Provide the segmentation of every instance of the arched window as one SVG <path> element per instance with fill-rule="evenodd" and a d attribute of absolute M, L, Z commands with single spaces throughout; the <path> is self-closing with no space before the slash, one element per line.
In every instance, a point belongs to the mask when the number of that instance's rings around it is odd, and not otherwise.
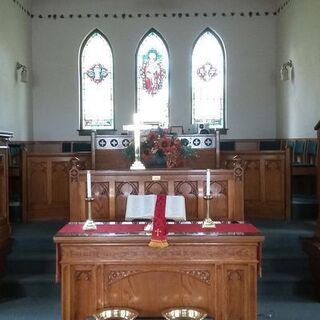
<path fill-rule="evenodd" d="M 114 129 L 114 112 L 113 89 L 113 54 L 109 43 L 105 36 L 100 31 L 96 29 L 87 36 L 83 42 L 80 49 L 79 63 L 80 79 L 80 130 L 103 130 Z"/>
<path fill-rule="evenodd" d="M 140 115 L 142 122 L 147 123 L 155 124 L 161 127 L 168 127 L 169 121 L 169 59 L 167 45 L 159 33 L 152 28 L 142 39 L 138 47 L 136 54 L 136 107 L 137 111 Z"/>
<path fill-rule="evenodd" d="M 195 43 L 192 54 L 192 124 L 208 123 L 211 128 L 225 128 L 225 52 L 223 44 L 219 36 L 209 28 L 208 28 L 202 32 Z"/>

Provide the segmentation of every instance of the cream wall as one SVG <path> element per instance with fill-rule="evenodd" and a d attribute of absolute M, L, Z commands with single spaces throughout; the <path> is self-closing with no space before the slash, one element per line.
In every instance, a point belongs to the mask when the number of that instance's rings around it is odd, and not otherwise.
<path fill-rule="evenodd" d="M 31 70 L 31 17 L 18 6 L 18 4 L 11 0 L 1 0 L 0 3 L 0 88 L 0 130 L 13 131 L 15 140 L 32 140 L 32 106 L 31 83 L 22 83 L 17 78 L 16 67 L 16 63 L 19 62 L 25 65 Z M 26 0 L 20 0 L 20 4 L 28 11 L 30 8 L 30 1 Z"/>
<path fill-rule="evenodd" d="M 314 137 L 316 134 L 314 130 L 314 126 L 320 119 L 320 38 L 319 34 L 320 26 L 320 0 L 292 0 L 290 2 L 279 18 L 278 57 L 278 71 L 281 64 L 290 59 L 293 61 L 293 76 L 291 81 L 279 81 L 278 86 L 278 120 L 277 127 L 279 137 Z"/>
<path fill-rule="evenodd" d="M 171 125 L 182 125 L 186 128 L 190 128 L 191 111 L 190 76 L 190 55 L 195 39 L 207 26 L 213 29 L 223 38 L 227 55 L 227 124 L 230 129 L 227 138 L 272 138 L 276 136 L 276 35 L 277 17 L 272 14 L 275 9 L 274 1 L 267 0 L 191 1 L 187 0 L 173 1 L 143 1 L 125 0 L 121 1 L 47 0 L 34 0 L 32 10 L 35 17 L 32 21 L 33 104 L 34 112 L 34 140 L 75 140 L 84 138 L 78 136 L 78 53 L 81 42 L 87 34 L 95 28 L 99 28 L 108 37 L 114 53 L 116 127 L 120 133 L 122 125 L 131 122 L 132 117 L 135 85 L 134 57 L 138 42 L 151 27 L 156 28 L 167 41 L 171 62 L 171 111 Z M 86 14 L 100 14 L 109 13 L 109 18 L 91 16 L 89 19 Z M 175 13 L 183 12 L 183 18 L 171 17 Z M 155 18 L 154 13 L 160 13 L 161 17 Z M 216 12 L 218 16 L 212 17 L 211 12 Z M 136 13 L 142 13 L 143 17 L 138 18 Z M 208 13 L 209 17 L 203 17 L 204 12 Z M 153 17 L 144 17 L 149 12 Z M 168 17 L 162 17 L 162 13 L 167 13 Z M 184 13 L 190 13 L 190 17 L 185 17 Z M 118 18 L 113 18 L 112 14 L 118 14 Z M 83 18 L 79 19 L 77 14 L 82 14 Z M 245 16 L 240 16 L 239 12 L 244 12 Z M 249 16 L 248 12 L 253 12 L 253 17 Z M 125 18 L 120 17 L 122 13 L 126 14 Z M 256 11 L 262 15 L 256 17 Z M 126 17 L 131 13 L 133 18 Z M 57 13 L 57 19 L 52 17 Z M 62 13 L 65 18 L 59 18 Z M 75 15 L 70 19 L 69 14 Z M 197 12 L 199 17 L 193 16 Z M 265 16 L 266 11 L 271 13 Z M 221 16 L 225 12 L 227 16 Z"/>

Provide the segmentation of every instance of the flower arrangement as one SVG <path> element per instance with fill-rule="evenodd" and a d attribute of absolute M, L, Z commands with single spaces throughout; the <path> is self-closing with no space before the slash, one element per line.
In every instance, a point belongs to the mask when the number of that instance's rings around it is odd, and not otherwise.
<path fill-rule="evenodd" d="M 168 134 L 167 130 L 159 128 L 155 130 L 151 130 L 141 143 L 141 159 L 147 167 L 149 166 L 158 167 L 163 166 L 171 168 L 179 166 L 183 158 L 187 158 L 195 156 L 195 151 L 188 145 L 188 141 L 185 139 L 180 139 L 174 134 Z M 125 154 L 130 160 L 134 160 L 134 146 L 132 141 L 125 150 Z"/>

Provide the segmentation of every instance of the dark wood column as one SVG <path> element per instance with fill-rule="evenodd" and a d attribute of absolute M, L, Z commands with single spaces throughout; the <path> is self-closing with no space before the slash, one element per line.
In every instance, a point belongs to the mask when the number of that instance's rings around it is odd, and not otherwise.
<path fill-rule="evenodd" d="M 10 233 L 9 214 L 9 207 L 8 184 L 8 145 L 10 138 L 14 135 L 10 132 L 0 131 L 0 273 L 4 273 L 4 262 L 7 251 L 8 252 L 10 240 Z"/>
<path fill-rule="evenodd" d="M 311 271 L 314 279 L 315 287 L 315 292 L 319 301 L 320 301 L 320 272 L 319 274 L 320 266 L 320 154 L 318 149 L 316 159 L 317 181 L 317 189 L 318 211 L 318 215 L 316 227 L 314 237 L 308 238 L 303 238 L 302 241 L 304 251 L 306 251 L 309 256 L 310 266 Z M 318 147 L 320 142 L 320 122 L 319 120 L 314 128 L 317 132 L 318 142 Z"/>

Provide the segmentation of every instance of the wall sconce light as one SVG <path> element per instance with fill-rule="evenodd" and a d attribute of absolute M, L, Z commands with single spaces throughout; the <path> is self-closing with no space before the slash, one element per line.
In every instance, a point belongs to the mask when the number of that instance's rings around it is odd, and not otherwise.
<path fill-rule="evenodd" d="M 21 68 L 20 77 L 20 81 L 26 83 L 28 82 L 28 73 L 27 68 L 26 66 L 21 64 L 18 61 L 16 64 L 16 71 L 19 71 Z"/>
<path fill-rule="evenodd" d="M 282 81 L 286 81 L 290 79 L 291 79 L 293 65 L 292 60 L 289 60 L 289 61 L 283 64 L 282 65 L 280 71 L 280 76 Z"/>

